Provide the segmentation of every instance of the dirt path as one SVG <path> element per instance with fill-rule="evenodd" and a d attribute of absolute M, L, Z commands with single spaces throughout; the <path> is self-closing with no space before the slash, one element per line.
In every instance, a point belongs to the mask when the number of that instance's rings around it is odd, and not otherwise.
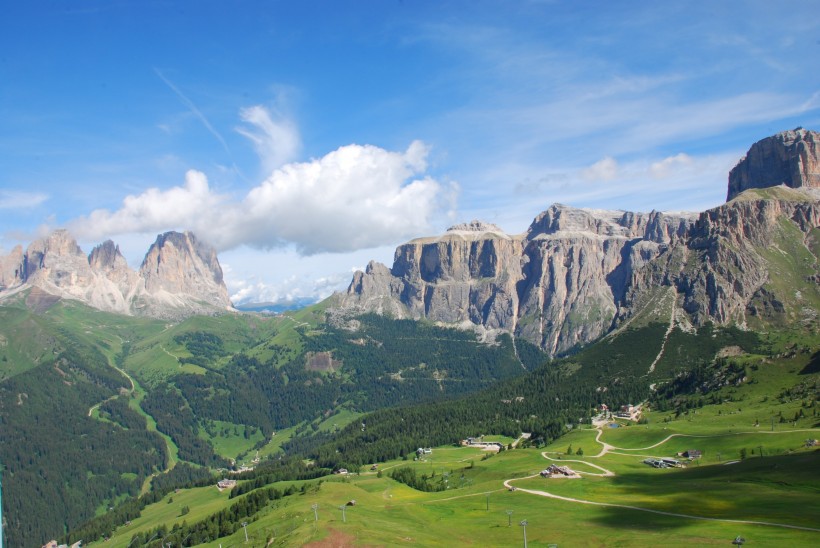
<path fill-rule="evenodd" d="M 724 437 L 751 434 L 762 434 L 769 435 L 786 434 L 798 432 L 817 432 L 817 429 L 793 429 L 795 430 L 769 431 L 748 431 L 720 434 L 704 435 L 682 434 L 671 434 L 664 439 L 651 446 L 639 448 L 619 448 L 608 445 L 608 450 L 629 451 L 637 451 L 653 449 L 665 443 L 675 437 L 705 438 Z M 597 436 L 595 441 L 598 441 Z M 599 434 L 600 437 L 600 429 Z"/>
<path fill-rule="evenodd" d="M 176 361 L 178 361 L 178 357 L 173 354 L 171 354 L 168 350 L 164 348 L 164 346 L 160 344 L 159 346 L 161 350 Z"/>
<path fill-rule="evenodd" d="M 611 477 L 615 476 L 615 473 L 598 465 L 583 460 L 561 459 L 555 459 L 547 455 L 547 452 L 542 452 L 542 456 L 548 460 L 556 462 L 567 463 L 573 462 L 580 463 L 600 470 L 604 473 L 599 474 L 574 470 L 575 472 L 579 474 L 603 477 Z M 594 456 L 598 457 L 599 455 Z"/>
<path fill-rule="evenodd" d="M 715 522 L 770 526 L 814 532 L 820 532 L 820 529 L 815 528 L 792 525 L 771 522 L 717 518 L 684 514 L 664 511 L 629 505 L 599 502 L 566 497 L 543 491 L 516 487 L 515 491 L 564 501 L 603 507 L 621 508 L 681 518 Z M 509 483 L 515 479 L 511 479 L 504 482 L 505 487 L 509 489 L 513 486 Z M 536 475 L 517 479 L 530 479 L 538 476 Z"/>
<path fill-rule="evenodd" d="M 515 487 L 515 491 L 564 501 L 596 506 L 629 509 L 661 515 L 706 521 L 768 526 L 815 532 L 820 532 L 820 529 L 772 522 L 715 518 L 671 512 L 630 505 L 600 502 L 573 498 L 554 494 L 544 491 Z M 769 434 L 782 434 L 796 432 L 816 432 L 816 429 L 805 429 L 775 432 L 741 432 L 728 434 L 708 435 L 671 434 L 661 441 L 648 447 L 629 449 L 615 447 L 600 440 L 603 431 L 600 424 L 597 428 L 596 442 L 602 445 L 601 451 L 590 458 L 599 458 L 609 453 L 624 455 L 630 455 L 626 453 L 618 453 L 614 451 L 638 451 L 656 448 L 675 437 L 690 437 L 703 438 L 762 433 Z M 572 460 L 560 459 L 560 462 L 578 462 L 602 470 L 604 474 L 585 473 L 588 475 L 615 477 L 614 473 L 602 467 L 583 460 Z M 536 474 L 522 478 L 512 478 L 504 481 L 504 486 L 510 491 L 513 487 L 512 482 L 524 479 L 532 479 L 540 476 Z M 542 452 L 542 456 L 551 461 L 559 460 L 548 456 L 547 452 Z"/>
<path fill-rule="evenodd" d="M 599 443 L 602 447 L 601 451 L 597 454 L 592 457 L 599 458 L 605 455 L 610 451 L 617 448 L 605 442 L 601 441 L 600 437 L 602 436 L 603 431 L 601 426 L 597 426 L 596 429 L 598 431 L 595 440 L 598 444 Z"/>
<path fill-rule="evenodd" d="M 127 378 L 131 386 L 129 391 L 129 395 L 132 395 L 135 389 L 135 384 L 133 379 L 127 372 L 113 364 L 109 362 L 110 366 L 120 372 L 123 376 Z M 94 410 L 98 409 L 101 405 L 118 397 L 120 394 L 116 394 L 90 407 L 87 414 L 88 417 L 91 417 Z"/>

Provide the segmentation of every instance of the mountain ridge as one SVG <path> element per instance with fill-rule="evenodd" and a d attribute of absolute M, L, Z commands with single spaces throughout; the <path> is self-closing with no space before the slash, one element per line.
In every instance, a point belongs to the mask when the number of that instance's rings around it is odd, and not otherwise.
<path fill-rule="evenodd" d="M 174 319 L 195 314 L 211 314 L 232 309 L 215 250 L 190 232 L 169 232 L 159 235 L 148 251 L 138 271 L 131 270 L 114 241 L 108 240 L 96 246 L 87 257 L 67 230 L 59 228 L 46 237 L 33 241 L 23 253 L 22 246 L 17 246 L 10 254 L 0 258 L 0 301 L 32 288 L 55 297 L 78 300 L 100 310 L 122 314 Z"/>
<path fill-rule="evenodd" d="M 414 239 L 397 247 L 392 267 L 371 262 L 364 272 L 356 272 L 347 290 L 335 296 L 335 307 L 344 313 L 376 312 L 400 318 L 425 319 L 451 324 L 468 322 L 479 328 L 504 330 L 533 343 L 555 356 L 588 344 L 614 330 L 647 305 L 651 288 L 667 287 L 675 289 L 675 312 L 696 326 L 711 322 L 719 324 L 797 320 L 816 321 L 820 298 L 817 276 L 792 280 L 801 299 L 792 298 L 777 278 L 779 257 L 770 254 L 772 248 L 789 247 L 801 258 L 803 269 L 820 269 L 816 242 L 820 228 L 820 189 L 816 188 L 814 174 L 817 169 L 820 134 L 798 128 L 755 143 L 729 176 L 729 202 L 701 213 L 628 212 L 584 209 L 555 204 L 537 216 L 524 234 L 512 235 L 480 221 L 454 227 L 440 236 Z M 793 173 L 794 177 L 785 181 L 780 175 Z"/>

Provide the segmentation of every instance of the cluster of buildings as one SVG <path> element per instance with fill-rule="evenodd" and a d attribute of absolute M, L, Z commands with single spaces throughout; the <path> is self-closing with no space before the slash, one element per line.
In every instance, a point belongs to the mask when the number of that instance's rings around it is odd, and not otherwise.
<path fill-rule="evenodd" d="M 579 478 L 580 476 L 578 473 L 572 470 L 567 466 L 559 466 L 555 464 L 551 464 L 547 469 L 541 471 L 540 475 L 545 478 L 561 477 L 572 478 Z"/>
<path fill-rule="evenodd" d="M 658 468 L 665 468 L 676 467 L 681 468 L 686 466 L 686 463 L 673 458 L 655 458 L 651 457 L 642 461 L 646 464 Z M 701 458 L 702 454 L 700 450 L 691 449 L 677 454 L 677 456 L 691 460 Z"/>
<path fill-rule="evenodd" d="M 221 491 L 227 489 L 233 489 L 236 485 L 238 481 L 231 479 L 221 479 L 217 484 L 218 489 Z"/>
<path fill-rule="evenodd" d="M 500 442 L 484 442 L 482 438 L 469 437 L 464 440 L 460 441 L 462 446 L 480 447 L 487 449 L 496 449 L 501 450 L 505 448 L 504 444 Z"/>
<path fill-rule="evenodd" d="M 600 414 L 605 418 L 616 418 L 633 421 L 637 421 L 640 419 L 642 412 L 642 407 L 639 405 L 628 404 L 620 406 L 616 411 L 611 411 L 606 404 L 601 404 L 599 408 Z"/>
<path fill-rule="evenodd" d="M 58 544 L 56 540 L 52 540 L 41 547 L 43 548 L 81 548 L 82 544 L 82 541 L 78 541 L 70 546 L 66 544 Z"/>

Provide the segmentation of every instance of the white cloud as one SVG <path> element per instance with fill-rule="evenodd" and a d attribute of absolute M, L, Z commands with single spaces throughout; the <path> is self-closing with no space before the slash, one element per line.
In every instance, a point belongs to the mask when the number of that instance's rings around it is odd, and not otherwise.
<path fill-rule="evenodd" d="M 677 170 L 689 165 L 693 164 L 693 159 L 685 153 L 680 153 L 674 156 L 668 157 L 660 161 L 652 163 L 649 168 L 649 172 L 652 177 L 659 179 L 667 178 Z"/>
<path fill-rule="evenodd" d="M 326 253 L 309 256 L 300 256 L 292 246 L 276 249 L 263 253 L 244 246 L 220 254 L 220 260 L 231 300 L 236 304 L 255 302 L 291 302 L 297 299 L 321 300 L 336 291 L 344 291 L 349 284 L 355 269 L 351 265 L 362 265 L 373 259 L 390 265 L 395 249 L 392 245 L 346 253 Z"/>
<path fill-rule="evenodd" d="M 301 148 L 301 142 L 298 129 L 293 122 L 277 114 L 273 114 L 264 107 L 259 105 L 241 109 L 240 114 L 241 120 L 252 127 L 237 127 L 236 131 L 250 140 L 263 163 L 263 167 L 267 173 L 280 167 L 296 158 Z"/>
<path fill-rule="evenodd" d="M 248 194 L 239 213 L 243 219 L 235 223 L 238 229 L 225 244 L 229 246 L 245 243 L 259 247 L 271 247 L 283 242 L 293 242 L 305 255 L 326 251 L 349 251 L 396 241 L 426 229 L 439 208 L 443 186 L 423 173 L 426 165 L 427 146 L 416 140 L 402 153 L 388 151 L 374 146 L 349 145 L 340 148 L 319 159 L 284 166 Z"/>
<path fill-rule="evenodd" d="M 113 212 L 101 208 L 68 224 L 78 236 L 91 239 L 132 232 L 158 232 L 173 229 L 190 229 L 222 251 L 244 245 L 264 250 L 292 244 L 303 256 L 324 252 L 344 252 L 396 242 L 429 229 L 431 221 L 454 201 L 457 185 L 443 185 L 426 175 L 428 147 L 419 141 L 414 141 L 405 152 L 391 152 L 375 146 L 349 145 L 307 162 L 288 164 L 277 170 L 240 200 L 213 193 L 203 173 L 192 170 L 187 173 L 185 185 L 165 190 L 151 188 L 141 194 L 125 197 L 121 208 Z"/>
<path fill-rule="evenodd" d="M 213 216 L 218 214 L 226 198 L 213 193 L 204 174 L 195 170 L 190 170 L 186 173 L 184 186 L 163 190 L 151 188 L 138 195 L 129 195 L 123 201 L 122 207 L 113 213 L 105 209 L 94 210 L 88 217 L 81 217 L 69 223 L 69 227 L 79 238 L 102 238 L 111 235 L 133 232 L 143 233 L 177 229 L 191 228 L 212 222 Z"/>
<path fill-rule="evenodd" d="M 26 209 L 35 207 L 43 203 L 49 198 L 48 194 L 37 192 L 25 192 L 0 189 L 0 209 Z"/>
<path fill-rule="evenodd" d="M 617 161 L 611 157 L 605 157 L 588 168 L 581 171 L 581 176 L 586 180 L 595 182 L 602 181 L 609 181 L 614 179 L 618 175 L 619 167 Z"/>

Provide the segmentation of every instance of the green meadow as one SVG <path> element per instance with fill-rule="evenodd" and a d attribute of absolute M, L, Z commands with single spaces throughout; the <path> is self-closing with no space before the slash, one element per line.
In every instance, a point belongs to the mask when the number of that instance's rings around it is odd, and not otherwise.
<path fill-rule="evenodd" d="M 805 353 L 795 357 L 771 358 L 749 355 L 733 358 L 745 361 L 748 378 L 741 384 L 722 387 L 713 402 L 678 413 L 647 410 L 641 422 L 616 421 L 618 427 L 586 425 L 573 429 L 549 445 L 492 452 L 475 447 L 443 446 L 415 458 L 368 464 L 350 474 L 329 476 L 318 480 L 274 484 L 279 490 L 295 485 L 297 493 L 270 502 L 231 535 L 205 542 L 203 546 L 399 546 L 523 546 L 524 525 L 529 546 L 728 546 L 739 534 L 752 546 L 816 546 L 820 541 L 820 451 L 805 442 L 820 438 L 816 408 L 817 375 Z M 147 532 L 163 524 L 169 531 L 227 508 L 254 492 L 232 499 L 212 486 L 182 490 L 145 509 L 141 517 L 118 529 L 106 546 L 128 547 L 134 532 Z M 258 453 L 261 459 L 276 455 L 286 439 L 316 431 L 332 431 L 358 419 L 359 414 L 344 410 L 278 432 Z M 240 425 L 218 424 L 229 435 L 209 440 L 224 454 L 242 452 L 250 443 Z M 391 478 L 392 473 L 409 466 L 428 483 L 444 490 L 432 492 L 419 491 Z M 539 473 L 553 463 L 571 467 L 581 478 L 542 478 Z M 684 467 L 655 468 L 642 462 L 648 457 L 685 460 Z M 677 455 L 689 450 L 700 450 L 701 458 L 687 461 Z M 515 438 L 487 435 L 483 440 L 511 444 Z"/>
<path fill-rule="evenodd" d="M 365 466 L 358 473 L 293 484 L 304 491 L 271 503 L 247 522 L 248 544 L 242 527 L 232 535 L 203 544 L 207 546 L 296 546 L 315 542 L 317 546 L 356 545 L 376 546 L 415 545 L 427 546 L 446 545 L 507 546 L 523 543 L 524 521 L 529 545 L 598 546 L 691 546 L 728 545 L 738 534 L 756 545 L 813 546 L 820 538 L 816 516 L 820 514 L 820 452 L 804 446 L 803 440 L 820 435 L 820 429 L 781 430 L 772 432 L 692 434 L 704 430 L 695 426 L 699 421 L 654 422 L 650 412 L 650 424 L 601 430 L 601 441 L 616 447 L 599 457 L 598 430 L 575 430 L 547 447 L 509 450 L 496 453 L 469 447 L 442 446 L 418 460 L 396 460 L 377 464 L 378 473 Z M 189 524 L 232 503 L 215 486 L 180 491 L 145 510 L 143 516 L 119 530 L 106 546 L 127 546 L 133 534 L 164 524 L 170 529 L 186 520 Z M 449 488 L 440 492 L 420 492 L 390 478 L 390 471 L 407 465 L 437 482 L 446 479 Z M 702 448 L 705 457 L 682 468 L 656 469 L 643 463 L 644 455 L 667 456 L 692 448 Z M 543 479 L 537 474 L 552 462 L 568 465 L 582 474 L 580 479 Z M 729 465 L 724 455 L 718 463 L 716 453 L 731 454 L 740 446 L 756 448 L 762 445 L 765 449 Z M 576 500 L 560 500 L 538 494 L 547 493 Z M 600 467 L 615 473 L 612 477 L 602 477 Z M 345 506 L 344 522 L 340 506 L 355 500 L 354 506 Z M 183 506 L 191 508 L 187 516 L 179 515 Z M 510 491 L 503 483 L 508 480 L 517 489 Z M 573 455 L 565 454 L 571 443 Z M 582 447 L 583 457 L 574 453 Z"/>

